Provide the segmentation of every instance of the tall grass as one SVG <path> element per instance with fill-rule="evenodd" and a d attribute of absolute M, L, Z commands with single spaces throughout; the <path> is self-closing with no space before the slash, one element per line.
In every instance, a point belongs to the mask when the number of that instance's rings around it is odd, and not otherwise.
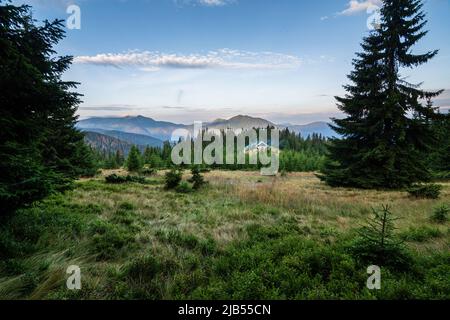
<path fill-rule="evenodd" d="M 404 192 L 362 191 L 346 189 L 332 189 L 324 185 L 312 174 L 289 174 L 285 177 L 260 177 L 256 172 L 234 172 L 214 171 L 204 175 L 210 186 L 186 195 L 164 189 L 164 172 L 158 172 L 150 184 L 129 183 L 114 185 L 106 184 L 103 177 L 113 172 L 107 171 L 98 178 L 79 181 L 76 188 L 66 194 L 52 197 L 20 212 L 0 228 L 0 298 L 25 299 L 169 299 L 188 298 L 303 299 L 316 298 L 323 299 L 348 298 L 353 299 L 450 298 L 448 278 L 450 259 L 448 249 L 450 235 L 448 222 L 436 223 L 430 219 L 434 209 L 450 200 L 449 185 L 443 184 L 441 200 L 414 200 Z M 412 274 L 406 274 L 391 268 L 385 269 L 383 290 L 371 293 L 365 287 L 366 266 L 348 251 L 348 246 L 356 234 L 355 230 L 364 223 L 374 207 L 382 203 L 390 203 L 393 212 L 400 218 L 396 226 L 413 259 Z M 66 288 L 66 270 L 69 265 L 79 265 L 82 271 L 82 291 L 71 291 Z"/>

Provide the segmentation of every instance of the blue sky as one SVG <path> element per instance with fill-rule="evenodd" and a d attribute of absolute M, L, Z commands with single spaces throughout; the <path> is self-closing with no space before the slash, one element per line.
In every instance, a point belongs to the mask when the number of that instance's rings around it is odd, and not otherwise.
<path fill-rule="evenodd" d="M 327 119 L 338 114 L 333 96 L 343 94 L 342 85 L 347 82 L 346 76 L 351 69 L 351 62 L 362 38 L 369 32 L 367 21 L 379 0 L 331 0 L 311 1 L 289 0 L 41 0 L 15 1 L 33 5 L 36 19 L 51 18 L 67 19 L 66 8 L 73 3 L 81 8 L 81 30 L 67 30 L 67 38 L 58 45 L 58 53 L 75 55 L 75 62 L 64 78 L 80 82 L 79 91 L 85 96 L 78 112 L 81 117 L 104 116 L 142 115 L 183 123 L 211 120 L 241 114 L 263 117 L 275 122 L 300 124 Z M 439 48 L 441 54 L 431 62 L 415 70 L 403 70 L 402 75 L 412 82 L 423 82 L 423 88 L 448 90 L 435 102 L 442 107 L 450 107 L 450 42 L 447 37 L 450 27 L 450 0 L 426 0 L 424 9 L 428 15 L 430 34 L 416 47 L 416 52 Z"/>

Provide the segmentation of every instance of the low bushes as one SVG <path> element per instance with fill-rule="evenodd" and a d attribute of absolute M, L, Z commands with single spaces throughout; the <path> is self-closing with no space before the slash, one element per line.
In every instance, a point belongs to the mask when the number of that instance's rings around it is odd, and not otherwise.
<path fill-rule="evenodd" d="M 168 191 L 169 190 L 177 188 L 182 180 L 183 171 L 177 169 L 173 169 L 165 173 L 165 187 Z"/>
<path fill-rule="evenodd" d="M 204 178 L 201 174 L 201 170 L 197 167 L 195 167 L 191 170 L 192 176 L 188 181 L 182 181 L 183 171 L 179 169 L 173 169 L 165 174 L 165 186 L 167 190 L 171 190 L 175 189 L 178 193 L 189 193 L 202 187 L 207 183 Z"/>
<path fill-rule="evenodd" d="M 420 185 L 415 185 L 410 188 L 407 190 L 410 195 L 416 198 L 421 199 L 437 199 L 440 197 L 441 189 L 442 191 L 442 186 L 436 184 L 432 184 L 422 185 L 418 184 Z"/>
<path fill-rule="evenodd" d="M 202 177 L 201 172 L 199 168 L 195 167 L 191 170 L 192 176 L 192 178 L 188 181 L 192 183 L 193 183 L 193 189 L 197 190 L 199 189 L 206 184 L 206 183 L 203 176 Z"/>
<path fill-rule="evenodd" d="M 137 183 L 146 184 L 147 182 L 145 178 L 146 177 L 132 176 L 131 175 L 125 176 L 120 176 L 116 174 L 113 174 L 106 177 L 105 178 L 106 182 L 110 184 L 116 184 L 133 183 Z"/>
<path fill-rule="evenodd" d="M 442 205 L 434 210 L 431 220 L 437 223 L 444 223 L 448 221 L 448 216 L 450 212 L 450 208 L 446 205 Z"/>

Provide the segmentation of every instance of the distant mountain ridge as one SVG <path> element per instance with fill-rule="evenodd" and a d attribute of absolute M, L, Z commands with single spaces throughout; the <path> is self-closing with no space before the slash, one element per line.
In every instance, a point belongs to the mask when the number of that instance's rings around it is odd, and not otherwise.
<path fill-rule="evenodd" d="M 95 132 L 115 138 L 131 144 L 157 146 L 161 145 L 163 141 L 170 140 L 174 131 L 180 129 L 193 131 L 193 125 L 186 125 L 163 121 L 159 121 L 141 116 L 132 117 L 127 115 L 127 117 L 91 118 L 79 121 L 76 126 L 83 131 Z M 305 125 L 278 125 L 265 119 L 252 117 L 243 115 L 239 115 L 228 119 L 218 119 L 212 122 L 202 124 L 204 127 L 210 129 L 236 129 L 234 130 L 245 129 L 275 127 L 282 129 L 288 128 L 288 129 L 306 137 L 315 133 L 330 138 L 337 135 L 329 126 L 327 122 L 316 122 Z"/>
<path fill-rule="evenodd" d="M 132 145 L 138 145 L 156 147 L 162 147 L 164 141 L 151 137 L 152 136 L 130 133 L 121 131 L 107 130 L 94 128 L 92 129 L 82 129 L 82 131 L 89 130 L 86 132 L 94 132 L 98 133 L 115 138 Z"/>
<path fill-rule="evenodd" d="M 204 125 L 210 129 L 244 129 L 261 128 L 274 127 L 278 126 L 271 122 L 264 119 L 251 117 L 249 116 L 239 115 L 234 117 L 227 120 L 223 119 L 218 119 L 213 122 Z"/>
<path fill-rule="evenodd" d="M 129 116 L 125 117 L 95 117 L 82 120 L 77 123 L 77 128 L 87 131 L 93 129 L 97 130 L 118 131 L 129 133 L 151 136 L 152 137 L 163 141 L 165 140 L 169 140 L 173 131 L 182 128 L 188 128 L 188 126 L 162 121 L 157 121 L 153 119 L 140 116 L 134 117 Z"/>
<path fill-rule="evenodd" d="M 129 143 L 113 137 L 96 132 L 91 132 L 87 131 L 84 132 L 85 138 L 85 142 L 94 149 L 101 153 L 110 154 L 114 153 L 118 151 L 124 155 L 128 155 L 133 144 Z M 139 145 L 139 149 L 143 150 L 143 147 Z"/>
<path fill-rule="evenodd" d="M 320 134 L 325 137 L 330 138 L 337 136 L 339 135 L 331 128 L 327 122 L 314 122 L 309 124 L 303 125 L 286 125 L 285 127 L 294 132 L 304 137 L 307 137 L 313 134 Z"/>

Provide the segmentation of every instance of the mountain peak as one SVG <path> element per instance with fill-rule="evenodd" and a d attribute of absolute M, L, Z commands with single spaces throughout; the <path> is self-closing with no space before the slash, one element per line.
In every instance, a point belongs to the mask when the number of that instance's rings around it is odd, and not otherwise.
<path fill-rule="evenodd" d="M 235 116 L 229 119 L 229 121 L 235 120 L 250 119 L 255 119 L 255 118 L 245 115 L 238 115 L 236 116 Z"/>

